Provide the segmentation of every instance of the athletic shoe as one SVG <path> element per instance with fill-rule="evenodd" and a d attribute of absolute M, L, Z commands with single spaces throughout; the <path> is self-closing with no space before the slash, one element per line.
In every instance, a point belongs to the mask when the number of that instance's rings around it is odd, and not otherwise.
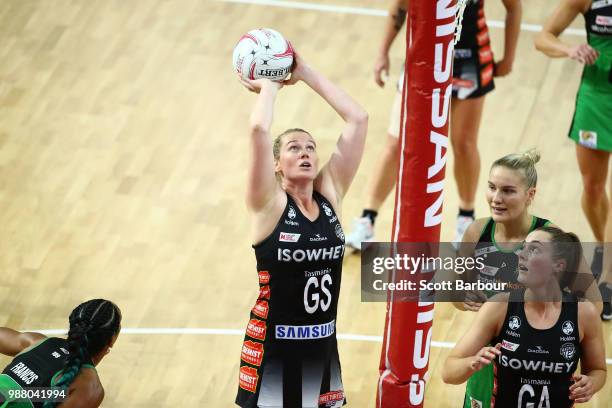
<path fill-rule="evenodd" d="M 596 281 L 598 280 L 601 275 L 603 267 L 603 246 L 597 246 L 594 251 L 594 253 L 591 266 L 591 270 Z"/>
<path fill-rule="evenodd" d="M 465 232 L 469 226 L 475 219 L 472 217 L 459 215 L 457 218 L 456 234 L 455 239 L 452 244 L 455 250 L 459 250 L 463 237 Z"/>
<path fill-rule="evenodd" d="M 361 243 L 363 242 L 372 241 L 374 237 L 374 231 L 372 223 L 370 217 L 361 217 L 354 220 L 353 223 L 353 231 L 349 234 L 347 236 L 345 241 L 346 245 L 356 250 L 361 250 Z"/>
<path fill-rule="evenodd" d="M 605 282 L 599 283 L 599 289 L 602 297 L 603 303 L 603 310 L 601 315 L 601 319 L 605 321 L 612 320 L 612 291 Z"/>

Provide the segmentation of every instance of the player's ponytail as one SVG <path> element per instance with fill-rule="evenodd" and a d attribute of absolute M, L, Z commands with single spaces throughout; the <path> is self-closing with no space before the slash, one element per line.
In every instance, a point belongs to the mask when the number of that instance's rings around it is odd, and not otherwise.
<path fill-rule="evenodd" d="M 118 307 L 112 302 L 101 299 L 96 299 L 83 303 L 73 310 L 69 318 L 70 328 L 67 337 L 69 356 L 57 382 L 51 386 L 59 387 L 67 390 L 79 373 L 83 365 L 87 363 L 92 357 L 98 354 L 111 343 L 112 338 L 119 333 L 121 320 L 121 313 Z M 52 402 L 45 402 L 44 408 L 52 408 L 57 405 Z"/>
<path fill-rule="evenodd" d="M 577 276 L 582 257 L 582 248 L 580 240 L 577 235 L 571 232 L 565 232 L 559 228 L 551 226 L 545 226 L 537 229 L 537 230 L 545 232 L 549 234 L 552 245 L 553 253 L 553 259 L 557 260 L 561 259 L 565 260 L 566 267 L 559 277 L 559 284 L 561 289 L 570 288 L 575 280 Z"/>
<path fill-rule="evenodd" d="M 540 153 L 535 149 L 531 149 L 521 154 L 509 154 L 497 160 L 493 163 L 492 168 L 499 166 L 521 171 L 524 177 L 527 188 L 536 187 L 537 183 L 537 172 L 535 166 L 540 160 Z"/>

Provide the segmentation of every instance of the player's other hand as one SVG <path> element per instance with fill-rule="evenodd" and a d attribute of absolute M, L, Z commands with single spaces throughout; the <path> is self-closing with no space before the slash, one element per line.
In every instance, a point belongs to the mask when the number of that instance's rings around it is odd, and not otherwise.
<path fill-rule="evenodd" d="M 578 403 L 584 403 L 589 401 L 593 395 L 593 386 L 591 378 L 589 376 L 575 373 L 572 378 L 574 382 L 569 388 L 570 392 L 570 399 L 574 400 Z"/>
<path fill-rule="evenodd" d="M 242 85 L 250 91 L 259 94 L 264 87 L 271 87 L 277 90 L 283 87 L 283 83 L 277 81 L 273 81 L 265 78 L 253 80 L 247 79 L 243 79 L 238 73 L 238 78 Z"/>
<path fill-rule="evenodd" d="M 572 59 L 580 62 L 586 65 L 593 65 L 599 56 L 599 52 L 587 44 L 579 44 L 571 47 L 568 51 L 568 57 Z"/>
<path fill-rule="evenodd" d="M 376 60 L 374 68 L 374 77 L 375 81 L 380 87 L 384 87 L 386 78 L 388 78 L 389 74 L 390 61 L 389 60 L 388 54 L 381 54 Z M 385 80 L 383 80 L 383 71 L 385 75 Z"/>
<path fill-rule="evenodd" d="M 494 64 L 494 77 L 503 77 L 508 75 L 512 70 L 513 65 L 512 62 L 505 59 L 502 59 Z"/>
<path fill-rule="evenodd" d="M 294 59 L 293 66 L 290 78 L 283 81 L 283 85 L 293 85 L 300 81 L 304 81 L 306 76 L 308 75 L 308 71 L 309 67 L 303 58 L 294 49 Z"/>
<path fill-rule="evenodd" d="M 483 367 L 491 363 L 496 357 L 501 355 L 501 344 L 497 343 L 494 347 L 487 346 L 482 348 L 473 358 L 470 364 L 470 368 L 474 371 L 478 371 Z"/>

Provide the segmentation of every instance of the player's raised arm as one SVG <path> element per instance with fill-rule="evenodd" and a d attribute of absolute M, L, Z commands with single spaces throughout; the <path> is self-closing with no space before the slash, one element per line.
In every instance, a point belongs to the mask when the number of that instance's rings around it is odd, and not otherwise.
<path fill-rule="evenodd" d="M 383 87 L 386 81 L 383 77 L 383 73 L 388 77 L 390 68 L 389 53 L 390 48 L 404 24 L 406 20 L 408 8 L 408 0 L 395 0 L 392 5 L 389 11 L 389 15 L 386 21 L 383 37 L 380 46 L 378 54 L 375 61 L 374 72 L 375 81 L 379 86 Z"/>
<path fill-rule="evenodd" d="M 339 203 L 350 185 L 360 163 L 363 153 L 367 131 L 368 116 L 365 110 L 349 95 L 317 71 L 308 65 L 300 56 L 296 55 L 296 65 L 288 84 L 293 84 L 299 80 L 304 82 L 324 99 L 341 117 L 345 122 L 345 126 L 328 163 L 324 165 L 315 182 L 315 190 L 319 191 L 339 209 Z"/>
<path fill-rule="evenodd" d="M 280 189 L 275 176 L 273 151 L 270 132 L 273 116 L 274 106 L 278 90 L 282 87 L 282 83 L 266 79 L 248 80 L 240 79 L 244 86 L 252 92 L 259 93 L 250 117 L 249 127 L 250 145 L 246 199 L 248 207 L 252 210 L 257 211 L 265 207 Z"/>

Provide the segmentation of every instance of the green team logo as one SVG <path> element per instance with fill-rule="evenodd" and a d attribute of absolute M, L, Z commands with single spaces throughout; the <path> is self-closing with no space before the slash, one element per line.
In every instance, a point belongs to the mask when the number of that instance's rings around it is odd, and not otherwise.
<path fill-rule="evenodd" d="M 579 133 L 579 143 L 584 146 L 589 148 L 593 148 L 593 149 L 597 148 L 597 132 L 592 131 L 580 130 Z"/>
<path fill-rule="evenodd" d="M 471 397 L 470 398 L 470 408 L 483 408 L 483 404 L 482 401 L 480 401 Z"/>

